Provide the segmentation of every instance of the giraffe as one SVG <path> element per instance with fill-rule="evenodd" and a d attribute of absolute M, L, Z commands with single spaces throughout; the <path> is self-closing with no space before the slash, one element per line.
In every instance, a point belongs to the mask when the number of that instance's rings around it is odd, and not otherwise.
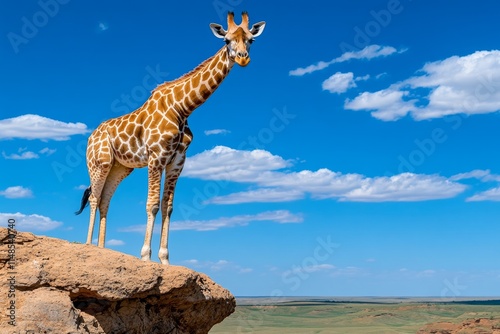
<path fill-rule="evenodd" d="M 172 213 L 175 186 L 183 168 L 186 156 L 186 151 L 193 138 L 187 119 L 194 110 L 206 101 L 226 77 L 235 63 L 243 67 L 247 66 L 250 61 L 249 53 L 250 45 L 264 30 L 265 22 L 256 23 L 250 29 L 248 13 L 243 11 L 241 23 L 237 25 L 234 21 L 234 13 L 229 12 L 227 16 L 227 31 L 220 24 L 210 23 L 210 29 L 217 38 L 225 39 L 225 45 L 213 56 L 204 61 L 192 71 L 172 81 L 163 83 L 153 90 L 147 101 L 136 110 L 128 114 L 105 121 L 98 126 L 89 137 L 86 155 L 90 185 L 84 192 L 78 214 L 90 203 L 90 220 L 86 243 L 91 245 L 97 208 L 100 215 L 97 247 L 104 247 L 107 217 L 110 201 L 118 185 L 136 168 L 148 167 L 148 192 L 146 205 L 147 221 L 144 243 L 141 252 L 141 259 L 147 261 L 151 259 L 151 244 L 154 222 L 157 212 L 161 209 L 162 221 L 159 252 L 158 256 L 162 264 L 169 265 L 168 238 L 170 219 Z M 160 203 L 160 192 L 162 173 L 165 172 L 163 195 Z"/>

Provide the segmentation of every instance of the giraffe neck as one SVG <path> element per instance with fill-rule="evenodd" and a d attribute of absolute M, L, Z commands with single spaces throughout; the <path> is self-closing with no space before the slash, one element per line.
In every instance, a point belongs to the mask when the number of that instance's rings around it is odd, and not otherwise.
<path fill-rule="evenodd" d="M 225 45 L 213 56 L 207 59 L 192 71 L 173 81 L 161 85 L 157 89 L 167 95 L 167 100 L 182 117 L 187 117 L 199 106 L 205 102 L 208 98 L 219 86 L 229 73 L 234 64 L 228 55 L 227 47 Z"/>

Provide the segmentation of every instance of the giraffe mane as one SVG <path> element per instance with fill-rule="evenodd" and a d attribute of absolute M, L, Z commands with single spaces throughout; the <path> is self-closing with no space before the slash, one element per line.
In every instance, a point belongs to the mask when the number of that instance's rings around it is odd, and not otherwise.
<path fill-rule="evenodd" d="M 226 46 L 224 46 L 214 55 L 210 57 L 201 63 L 195 68 L 179 77 L 170 81 L 167 81 L 163 83 L 158 85 L 153 91 L 154 92 L 165 88 L 172 84 L 175 84 L 183 80 L 198 71 L 205 66 L 216 57 L 219 53 Z"/>

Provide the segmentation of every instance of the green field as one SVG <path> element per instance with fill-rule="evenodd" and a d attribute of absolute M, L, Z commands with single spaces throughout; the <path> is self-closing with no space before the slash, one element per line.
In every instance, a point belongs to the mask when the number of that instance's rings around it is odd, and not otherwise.
<path fill-rule="evenodd" d="M 429 323 L 444 321 L 456 323 L 472 318 L 484 318 L 493 319 L 498 322 L 500 329 L 500 307 L 498 301 L 484 301 L 474 302 L 470 301 L 456 302 L 423 302 L 410 300 L 358 301 L 322 301 L 308 300 L 272 302 L 265 300 L 259 304 L 259 300 L 249 301 L 239 301 L 235 312 L 222 323 L 215 326 L 209 333 L 267 333 L 271 334 L 294 333 L 300 334 L 327 333 L 349 334 L 354 333 L 372 334 L 397 333 L 415 333 L 425 325 Z"/>

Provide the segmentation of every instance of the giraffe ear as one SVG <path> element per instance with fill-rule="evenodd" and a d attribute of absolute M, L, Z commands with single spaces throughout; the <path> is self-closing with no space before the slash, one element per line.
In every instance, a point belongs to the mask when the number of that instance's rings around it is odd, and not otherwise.
<path fill-rule="evenodd" d="M 227 33 L 220 24 L 212 23 L 210 24 L 210 28 L 215 36 L 218 38 L 225 38 L 226 33 Z"/>
<path fill-rule="evenodd" d="M 251 34 L 255 37 L 261 35 L 265 27 L 266 23 L 265 24 L 264 20 L 253 25 L 250 31 Z"/>

